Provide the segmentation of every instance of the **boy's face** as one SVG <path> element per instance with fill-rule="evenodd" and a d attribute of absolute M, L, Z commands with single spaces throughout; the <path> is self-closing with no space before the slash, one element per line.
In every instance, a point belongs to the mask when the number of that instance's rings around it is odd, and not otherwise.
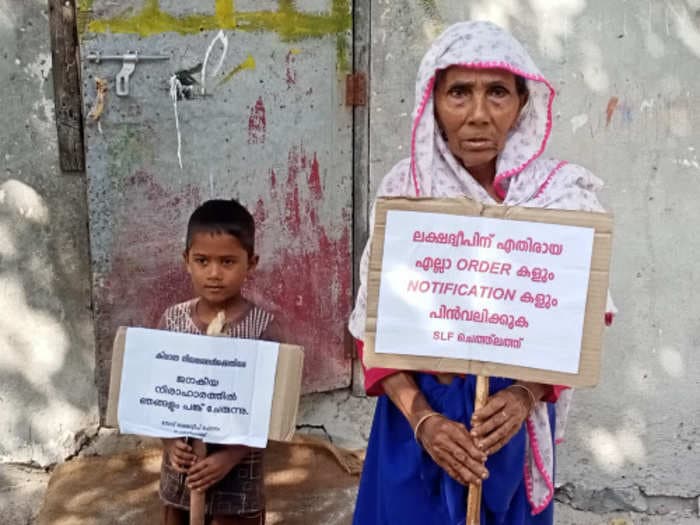
<path fill-rule="evenodd" d="M 241 289 L 249 273 L 253 271 L 257 264 L 257 257 L 250 257 L 245 249 L 236 237 L 225 233 L 211 233 L 201 232 L 193 235 L 190 247 L 184 254 L 185 263 L 191 278 L 195 294 L 200 297 L 212 306 L 224 306 L 229 301 L 240 296 Z"/>

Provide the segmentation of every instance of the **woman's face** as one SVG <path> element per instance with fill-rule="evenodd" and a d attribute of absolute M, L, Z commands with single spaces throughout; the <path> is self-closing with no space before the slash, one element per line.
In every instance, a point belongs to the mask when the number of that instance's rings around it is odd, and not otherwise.
<path fill-rule="evenodd" d="M 505 145 L 508 133 L 514 125 L 521 109 L 526 101 L 527 96 L 518 94 L 514 74 L 500 69 L 470 69 L 453 65 L 441 74 L 435 89 L 435 99 L 436 117 L 451 152 L 462 164 L 465 168 L 475 170 L 489 168 L 495 170 L 494 161 Z"/>

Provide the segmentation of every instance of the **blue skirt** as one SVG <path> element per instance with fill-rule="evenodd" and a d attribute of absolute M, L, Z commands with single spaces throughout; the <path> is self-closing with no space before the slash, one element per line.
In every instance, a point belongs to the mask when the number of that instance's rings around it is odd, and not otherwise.
<path fill-rule="evenodd" d="M 383 395 L 378 400 L 359 489 L 353 525 L 460 525 L 465 523 L 467 489 L 447 475 L 416 442 L 410 424 L 387 396 Z M 524 473 L 526 436 L 524 427 L 498 452 L 490 456 L 486 463 L 490 476 L 483 484 L 481 514 L 481 525 L 553 525 L 553 502 L 542 512 L 533 517 L 527 498 Z M 442 385 L 433 375 L 418 373 L 414 378 L 432 408 L 453 420 L 468 424 L 474 409 L 475 377 L 455 378 L 450 385 Z M 490 392 L 494 393 L 513 383 L 510 379 L 490 378 Z M 550 420 L 554 429 L 554 406 L 548 404 Z"/>

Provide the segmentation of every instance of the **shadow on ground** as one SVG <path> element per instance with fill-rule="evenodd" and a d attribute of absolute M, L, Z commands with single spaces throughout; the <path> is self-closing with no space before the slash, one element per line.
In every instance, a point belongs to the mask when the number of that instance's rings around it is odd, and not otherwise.
<path fill-rule="evenodd" d="M 57 467 L 52 476 L 38 520 L 38 525 L 138 525 L 159 523 L 160 508 L 157 493 L 161 453 L 156 447 L 144 450 L 112 455 L 79 458 Z M 267 525 L 307 525 L 311 523 L 329 525 L 345 525 L 350 523 L 357 487 L 360 464 L 355 456 L 344 454 L 338 460 L 331 451 L 315 443 L 299 443 L 289 444 L 271 443 L 266 454 L 266 486 L 268 498 Z"/>

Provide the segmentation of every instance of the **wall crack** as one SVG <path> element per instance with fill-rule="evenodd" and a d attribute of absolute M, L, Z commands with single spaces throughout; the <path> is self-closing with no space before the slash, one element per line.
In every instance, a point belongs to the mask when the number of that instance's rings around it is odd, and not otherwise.
<path fill-rule="evenodd" d="M 620 488 L 607 487 L 600 489 L 589 489 L 570 483 L 566 483 L 557 489 L 555 495 L 556 500 L 577 510 L 600 513 L 615 512 L 634 512 L 652 515 L 663 515 L 671 513 L 691 513 L 697 516 L 699 511 L 700 493 L 692 496 L 685 496 L 654 494 L 648 494 L 638 485 Z"/>

